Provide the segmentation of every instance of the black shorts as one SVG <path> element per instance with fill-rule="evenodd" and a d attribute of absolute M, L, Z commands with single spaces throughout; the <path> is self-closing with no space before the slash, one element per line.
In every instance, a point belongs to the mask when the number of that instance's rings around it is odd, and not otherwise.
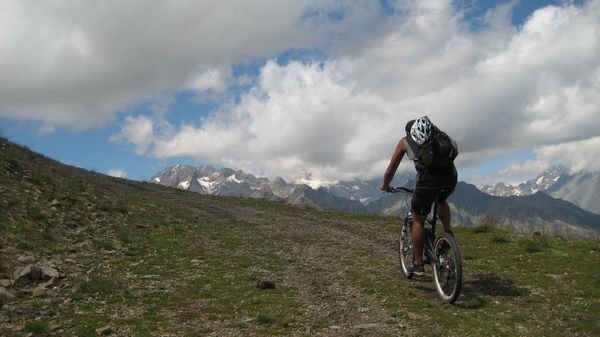
<path fill-rule="evenodd" d="M 437 199 L 439 201 L 445 201 L 453 192 L 456 186 L 456 180 L 443 185 L 433 186 L 423 185 L 418 182 L 411 200 L 411 208 L 413 213 L 423 216 L 426 216 L 430 213 L 433 202 Z"/>

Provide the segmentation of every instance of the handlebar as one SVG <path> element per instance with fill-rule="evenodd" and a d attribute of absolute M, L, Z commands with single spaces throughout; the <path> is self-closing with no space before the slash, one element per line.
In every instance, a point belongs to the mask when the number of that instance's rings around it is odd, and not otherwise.
<path fill-rule="evenodd" d="M 403 191 L 407 193 L 413 194 L 415 190 L 404 187 L 392 187 L 390 191 L 386 191 L 389 193 L 400 193 L 398 192 Z"/>

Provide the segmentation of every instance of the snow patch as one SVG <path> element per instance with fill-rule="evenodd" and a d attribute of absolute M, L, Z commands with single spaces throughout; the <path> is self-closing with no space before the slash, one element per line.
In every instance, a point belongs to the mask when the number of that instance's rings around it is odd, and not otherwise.
<path fill-rule="evenodd" d="M 161 181 L 160 177 L 155 177 L 153 181 L 156 183 L 160 183 Z"/>
<path fill-rule="evenodd" d="M 215 189 L 215 183 L 209 180 L 211 179 L 207 177 L 201 177 L 203 178 L 198 178 L 197 181 L 200 185 L 204 187 L 207 192 L 207 193 L 211 194 L 214 193 Z"/>
<path fill-rule="evenodd" d="M 538 185 L 542 185 L 541 184 L 543 181 L 544 177 L 542 176 L 541 176 L 536 180 L 536 184 Z"/>
<path fill-rule="evenodd" d="M 226 179 L 231 182 L 241 183 L 244 181 L 238 180 L 235 176 L 235 174 L 234 174 L 230 176 Z"/>
<path fill-rule="evenodd" d="M 179 183 L 178 188 L 187 190 L 189 188 L 190 184 L 190 180 L 186 180 L 188 181 L 181 182 Z"/>

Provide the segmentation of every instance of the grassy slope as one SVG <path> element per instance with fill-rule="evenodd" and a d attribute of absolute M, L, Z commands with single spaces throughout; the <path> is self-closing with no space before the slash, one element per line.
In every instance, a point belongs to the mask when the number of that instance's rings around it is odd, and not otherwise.
<path fill-rule="evenodd" d="M 140 336 L 255 335 L 374 335 L 462 336 L 467 335 L 532 336 L 599 335 L 600 288 L 600 243 L 596 241 L 575 241 L 558 238 L 526 237 L 491 231 L 457 229 L 456 235 L 463 254 L 465 278 L 463 294 L 455 306 L 440 305 L 430 278 L 409 281 L 403 278 L 397 264 L 396 247 L 398 220 L 390 217 L 368 217 L 299 208 L 261 200 L 204 196 L 151 184 L 131 182 L 64 166 L 0 140 L 0 248 L 2 258 L 21 268 L 16 258 L 30 252 L 37 264 L 54 266 L 67 278 L 40 297 L 32 297 L 30 288 L 8 289 L 18 296 L 5 300 L 0 313 L 0 336 L 20 336 L 35 332 L 51 335 L 95 336 L 97 327 L 110 326 L 114 335 Z M 256 280 L 273 280 L 277 289 L 257 290 Z"/>

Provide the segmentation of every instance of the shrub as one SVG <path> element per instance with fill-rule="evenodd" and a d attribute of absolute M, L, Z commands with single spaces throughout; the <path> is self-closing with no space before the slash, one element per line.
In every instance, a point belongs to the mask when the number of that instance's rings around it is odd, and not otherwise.
<path fill-rule="evenodd" d="M 501 244 L 510 242 L 510 239 L 503 235 L 494 235 L 490 240 L 491 243 L 496 244 Z"/>
<path fill-rule="evenodd" d="M 97 293 L 105 295 L 113 295 L 121 293 L 125 290 L 123 284 L 115 280 L 99 276 L 92 276 L 89 280 L 84 282 L 79 285 L 79 291 L 83 294 L 95 294 Z"/>
<path fill-rule="evenodd" d="M 488 224 L 480 224 L 473 228 L 474 233 L 485 233 L 492 232 L 494 229 L 492 225 Z"/>
<path fill-rule="evenodd" d="M 48 334 L 50 331 L 48 323 L 44 321 L 33 321 L 29 322 L 25 325 L 24 330 L 26 332 L 37 334 Z"/>
<path fill-rule="evenodd" d="M 29 209 L 29 215 L 32 220 L 38 222 L 44 222 L 48 221 L 48 217 L 38 208 L 37 207 L 33 207 Z"/>
<path fill-rule="evenodd" d="M 542 236 L 535 236 L 530 239 L 524 239 L 519 241 L 519 244 L 524 248 L 526 252 L 531 253 L 541 252 L 543 249 L 547 248 L 551 245 L 550 244 L 547 238 Z"/>
<path fill-rule="evenodd" d="M 268 315 L 264 314 L 259 314 L 256 319 L 257 323 L 260 324 L 271 324 L 275 323 L 276 320 L 272 317 Z"/>

